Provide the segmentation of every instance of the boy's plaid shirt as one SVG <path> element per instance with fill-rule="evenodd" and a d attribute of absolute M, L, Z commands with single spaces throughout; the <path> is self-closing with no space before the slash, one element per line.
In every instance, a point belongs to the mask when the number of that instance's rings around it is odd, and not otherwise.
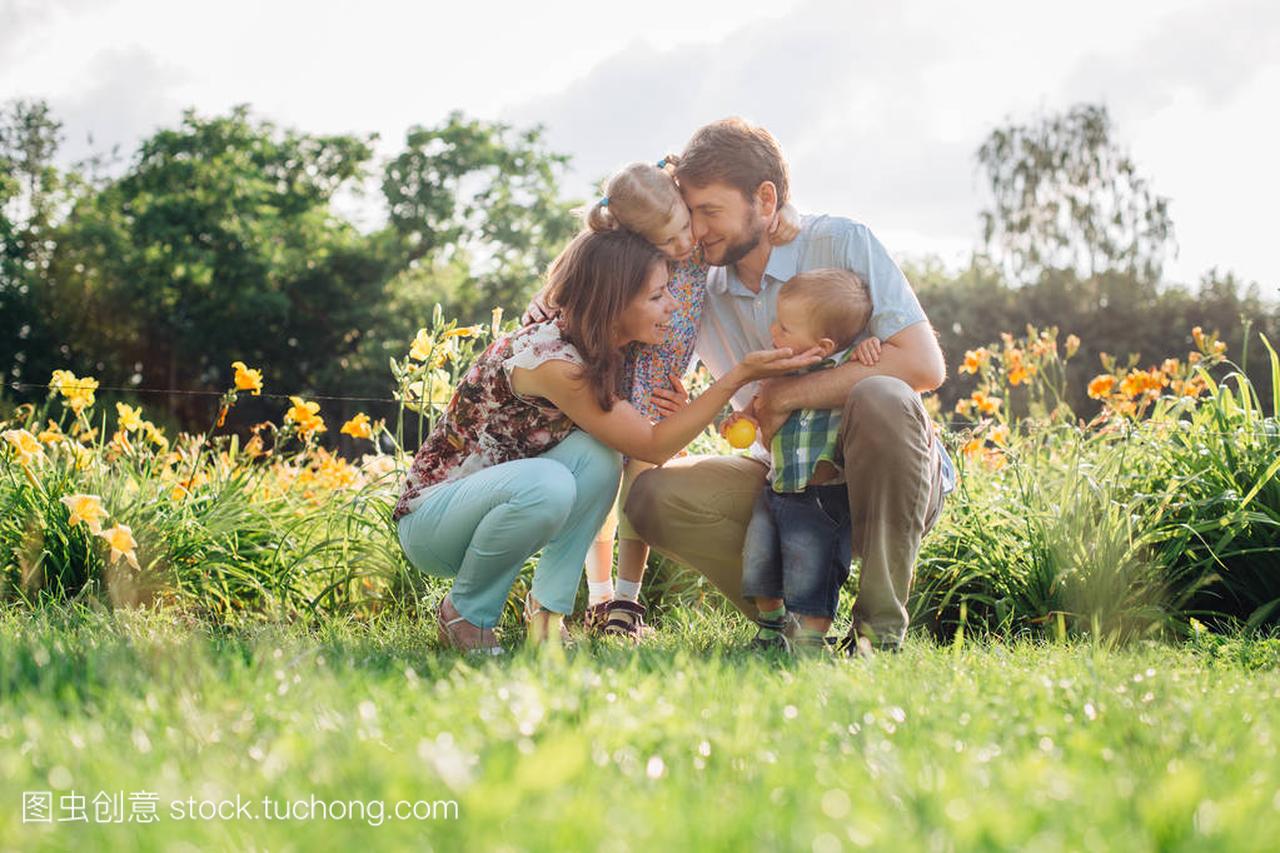
<path fill-rule="evenodd" d="M 840 409 L 803 409 L 794 411 L 774 436 L 771 443 L 772 469 L 772 487 L 775 492 L 784 493 L 801 492 L 806 488 L 819 462 L 825 460 L 835 464 L 834 457 L 842 417 Z M 833 354 L 811 368 L 809 372 L 834 367 L 845 362 L 853 352 L 851 347 Z"/>

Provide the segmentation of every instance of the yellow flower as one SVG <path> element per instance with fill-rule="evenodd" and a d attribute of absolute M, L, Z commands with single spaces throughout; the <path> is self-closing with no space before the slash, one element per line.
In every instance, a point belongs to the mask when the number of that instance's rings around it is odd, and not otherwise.
<path fill-rule="evenodd" d="M 1194 342 L 1197 348 L 1202 349 L 1204 348 L 1204 335 L 1201 326 L 1194 326 L 1191 332 Z"/>
<path fill-rule="evenodd" d="M 51 445 L 58 442 L 65 441 L 66 437 L 56 422 L 50 419 L 47 428 L 39 433 L 37 437 L 40 442 Z"/>
<path fill-rule="evenodd" d="M 13 448 L 18 461 L 21 465 L 26 466 L 34 460 L 44 458 L 43 448 L 37 438 L 25 429 L 14 429 L 3 432 L 3 438 L 8 441 Z"/>
<path fill-rule="evenodd" d="M 959 369 L 960 373 L 976 373 L 987 361 L 989 357 L 989 351 L 984 348 L 980 348 L 977 350 L 967 350 L 964 356 L 963 362 Z"/>
<path fill-rule="evenodd" d="M 1065 352 L 1067 358 L 1071 358 L 1078 350 L 1081 342 L 1078 336 L 1074 334 L 1069 334 L 1065 341 Z"/>
<path fill-rule="evenodd" d="M 1010 432 L 1008 425 L 1000 424 L 991 429 L 988 434 L 988 438 L 995 444 L 1003 446 L 1007 445 Z"/>
<path fill-rule="evenodd" d="M 427 366 L 434 369 L 442 367 L 456 352 L 456 340 L 447 334 L 440 341 L 436 341 L 429 333 L 427 329 L 423 328 L 418 331 L 410 349 L 410 358 L 419 361 L 427 362 Z"/>
<path fill-rule="evenodd" d="M 69 444 L 76 461 L 75 462 L 76 470 L 86 470 L 94 460 L 94 453 L 88 448 L 78 444 Z"/>
<path fill-rule="evenodd" d="M 983 451 L 984 443 L 982 439 L 978 438 L 972 438 L 963 445 L 962 452 L 966 459 L 973 460 L 981 458 Z"/>
<path fill-rule="evenodd" d="M 164 435 L 161 429 L 148 420 L 144 420 L 140 425 L 145 434 L 147 439 L 157 446 L 159 452 L 163 452 L 167 451 L 169 444 L 168 440 Z"/>
<path fill-rule="evenodd" d="M 491 333 L 496 338 L 500 333 L 503 314 L 503 310 L 501 305 L 492 309 L 491 316 Z"/>
<path fill-rule="evenodd" d="M 202 470 L 197 472 L 192 478 L 182 480 L 171 489 L 169 497 L 173 501 L 179 501 L 193 493 L 195 489 L 209 482 L 209 478 L 206 472 Z"/>
<path fill-rule="evenodd" d="M 243 361 L 236 361 L 231 364 L 234 371 L 234 382 L 236 390 L 250 391 L 253 396 L 259 395 L 263 386 L 263 378 L 260 370 L 248 368 Z"/>
<path fill-rule="evenodd" d="M 997 471 L 1005 467 L 1007 463 L 1007 459 L 1004 453 L 996 449 L 992 449 L 987 452 L 983 460 L 987 468 L 992 471 Z"/>
<path fill-rule="evenodd" d="M 141 412 L 140 407 L 133 407 L 121 402 L 117 402 L 116 406 L 118 417 L 118 425 L 120 429 L 127 433 L 131 433 L 138 429 L 142 424 Z"/>
<path fill-rule="evenodd" d="M 50 381 L 49 388 L 61 394 L 65 404 L 78 414 L 84 409 L 92 406 L 95 401 L 94 393 L 99 384 L 97 380 L 91 377 L 76 378 L 73 372 L 66 370 L 54 370 Z"/>
<path fill-rule="evenodd" d="M 482 333 L 484 329 L 482 325 L 475 325 L 471 326 L 459 327 L 447 330 L 442 335 L 442 340 L 457 337 L 461 338 L 466 337 L 473 337 Z"/>
<path fill-rule="evenodd" d="M 372 439 L 372 431 L 369 420 L 369 416 L 362 412 L 357 414 L 345 423 L 340 429 L 340 433 L 350 435 L 356 438 L 367 439 Z"/>
<path fill-rule="evenodd" d="M 297 396 L 290 396 L 290 400 L 293 405 L 285 414 L 285 421 L 296 424 L 299 432 L 304 438 L 312 434 L 323 432 L 327 429 L 322 418 L 318 413 L 320 408 L 318 403 L 306 401 Z"/>
<path fill-rule="evenodd" d="M 74 494 L 63 496 L 60 500 L 70 510 L 69 523 L 72 527 L 83 520 L 93 534 L 101 533 L 101 523 L 109 514 L 102 505 L 100 496 L 88 494 Z"/>
<path fill-rule="evenodd" d="M 434 408 L 443 408 L 451 401 L 453 394 L 449 375 L 445 370 L 437 369 L 427 374 L 424 378 L 409 384 L 406 389 L 405 406 L 415 411 L 420 411 L 424 402 Z"/>
<path fill-rule="evenodd" d="M 1116 377 L 1107 374 L 1097 376 L 1088 383 L 1087 390 L 1087 395 L 1091 398 L 1096 399 L 1100 399 L 1108 395 L 1116 383 Z"/>
<path fill-rule="evenodd" d="M 1008 380 L 1011 386 L 1016 386 L 1026 381 L 1028 377 L 1028 370 L 1026 366 L 1019 364 L 1008 372 Z"/>
<path fill-rule="evenodd" d="M 974 391 L 971 397 L 973 403 L 981 414 L 990 415 L 994 415 L 999 409 L 1001 402 L 1001 398 L 989 396 L 987 393 L 979 389 Z"/>
<path fill-rule="evenodd" d="M 135 569 L 140 568 L 135 551 L 137 544 L 130 527 L 122 524 L 118 524 L 113 527 L 99 532 L 98 535 L 105 539 L 110 546 L 111 550 L 109 561 L 114 564 L 122 557 Z"/>

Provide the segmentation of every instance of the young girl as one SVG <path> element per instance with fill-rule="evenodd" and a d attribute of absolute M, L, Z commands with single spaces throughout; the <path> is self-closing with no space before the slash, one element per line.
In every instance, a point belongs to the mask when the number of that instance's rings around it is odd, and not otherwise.
<path fill-rule="evenodd" d="M 674 455 L 708 425 L 737 389 L 751 380 L 788 373 L 816 361 L 816 355 L 793 356 L 789 349 L 752 353 L 701 396 L 657 425 L 615 394 L 623 371 L 624 347 L 633 342 L 656 344 L 663 340 L 676 305 L 667 290 L 668 269 L 662 255 L 642 239 L 623 231 L 586 232 L 577 236 L 549 268 L 547 297 L 560 309 L 555 320 L 528 325 L 491 343 L 460 381 L 444 415 L 415 456 L 393 515 L 407 559 L 421 571 L 456 579 L 436 611 L 444 644 L 489 655 L 502 652 L 492 632 L 512 585 L 527 557 L 542 549 L 525 609 L 531 642 L 558 637 L 561 617 L 571 609 L 585 557 L 619 487 L 620 453 L 658 465 Z"/>
<path fill-rule="evenodd" d="M 670 272 L 668 288 L 677 305 L 663 339 L 657 344 L 639 343 L 627 348 L 626 379 L 631 404 L 649 419 L 657 422 L 679 410 L 687 396 L 680 379 L 690 366 L 700 323 L 708 268 L 695 248 L 688 210 L 673 179 L 677 158 L 670 154 L 656 164 L 636 161 L 620 170 L 605 183 L 604 196 L 587 211 L 587 227 L 597 233 L 622 228 L 644 237 L 668 259 Z M 650 550 L 616 507 L 609 515 L 592 546 L 586 562 L 589 596 L 585 625 L 588 631 L 637 639 L 649 630 L 643 621 L 645 608 L 637 601 Z M 770 241 L 777 244 L 789 241 L 798 233 L 798 218 L 793 209 L 785 207 Z M 632 481 L 652 464 L 641 459 L 627 460 L 617 506 L 624 506 Z M 615 529 L 618 537 L 618 578 L 616 590 L 611 579 Z"/>

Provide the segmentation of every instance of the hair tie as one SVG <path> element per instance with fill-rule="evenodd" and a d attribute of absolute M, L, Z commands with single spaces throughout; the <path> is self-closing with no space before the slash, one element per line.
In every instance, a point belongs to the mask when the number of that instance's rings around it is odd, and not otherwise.
<path fill-rule="evenodd" d="M 667 164 L 667 159 L 663 158 L 658 161 L 656 165 L 658 169 L 664 169 Z"/>
<path fill-rule="evenodd" d="M 608 196 L 603 196 L 598 203 L 601 207 L 608 207 L 609 203 L 609 199 Z"/>

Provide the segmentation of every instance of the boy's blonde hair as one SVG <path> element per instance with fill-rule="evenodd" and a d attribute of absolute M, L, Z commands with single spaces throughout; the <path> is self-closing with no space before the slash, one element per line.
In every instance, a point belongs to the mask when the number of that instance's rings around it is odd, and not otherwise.
<path fill-rule="evenodd" d="M 783 284 L 777 299 L 797 299 L 807 312 L 815 332 L 835 342 L 835 351 L 845 350 L 862 331 L 869 321 L 873 308 L 868 287 L 863 279 L 854 272 L 836 268 L 818 268 L 797 274 Z"/>
<path fill-rule="evenodd" d="M 679 161 L 674 155 L 668 155 L 659 165 L 653 162 L 634 162 L 620 169 L 604 183 L 603 197 L 586 210 L 586 224 L 589 229 L 597 232 L 623 228 L 655 242 L 665 227 L 670 223 L 684 203 L 674 179 L 674 170 Z"/>

